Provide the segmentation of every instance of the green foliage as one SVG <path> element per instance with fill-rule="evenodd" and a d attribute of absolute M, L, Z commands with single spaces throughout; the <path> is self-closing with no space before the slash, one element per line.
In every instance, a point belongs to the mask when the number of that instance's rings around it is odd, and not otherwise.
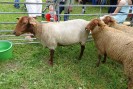
<path fill-rule="evenodd" d="M 77 44 L 71 46 L 59 47 L 58 46 L 55 52 L 54 59 L 54 65 L 52 68 L 48 63 L 49 56 L 49 52 L 48 48 L 41 47 L 43 46 L 39 44 L 37 44 L 13 45 L 13 58 L 7 61 L 4 61 L 0 62 L 0 89 L 125 89 L 127 85 L 127 81 L 125 76 L 124 75 L 122 66 L 115 62 L 109 59 L 108 58 L 106 64 L 101 64 L 100 67 L 96 67 L 97 58 L 97 54 L 95 46 L 93 42 L 93 41 L 87 43 L 85 51 L 83 57 L 80 61 L 78 60 L 77 60 L 79 52 L 80 52 L 80 46 L 81 45 Z M 15 9 L 12 4 L 0 4 L 0 11 L 3 12 L 27 12 L 23 9 L 23 5 L 22 4 L 20 9 Z M 24 15 L 26 14 L 3 14 L 1 15 L 0 16 L 0 22 L 14 22 L 18 21 L 14 18 L 19 17 Z M 15 24 L 11 24 L 7 25 L 3 24 L 0 24 L 0 30 L 7 29 L 12 30 L 15 28 Z M 97 17 L 98 16 L 70 16 L 70 19 L 74 19 L 79 18 L 90 20 Z M 92 13 L 90 14 L 99 13 L 99 8 L 97 7 L 88 7 L 86 13 Z M 73 12 L 71 13 L 81 13 L 81 8 L 73 8 Z M 107 12 L 107 8 L 101 8 L 104 10 L 101 12 L 105 13 Z M 40 21 L 41 21 L 41 18 L 36 19 Z M 8 1 L 13 1 L 11 0 L 5 0 Z M 9 39 L 11 38 L 6 38 Z"/>

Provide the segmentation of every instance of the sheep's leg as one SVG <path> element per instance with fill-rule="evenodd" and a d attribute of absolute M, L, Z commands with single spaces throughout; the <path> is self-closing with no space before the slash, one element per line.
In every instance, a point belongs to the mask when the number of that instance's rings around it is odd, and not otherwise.
<path fill-rule="evenodd" d="M 53 63 L 54 51 L 53 49 L 50 49 L 50 55 L 49 64 L 52 65 L 53 65 Z"/>
<path fill-rule="evenodd" d="M 107 62 L 106 61 L 107 54 L 105 52 L 104 56 L 104 60 L 101 62 L 103 63 Z"/>
<path fill-rule="evenodd" d="M 133 89 L 133 78 L 129 78 L 128 83 L 128 89 Z"/>
<path fill-rule="evenodd" d="M 80 54 L 78 60 L 82 60 L 80 59 L 82 58 L 85 47 L 84 45 L 81 45 L 81 49 Z"/>
<path fill-rule="evenodd" d="M 98 55 L 98 60 L 96 64 L 97 67 L 99 67 L 101 59 L 102 56 L 99 54 Z"/>

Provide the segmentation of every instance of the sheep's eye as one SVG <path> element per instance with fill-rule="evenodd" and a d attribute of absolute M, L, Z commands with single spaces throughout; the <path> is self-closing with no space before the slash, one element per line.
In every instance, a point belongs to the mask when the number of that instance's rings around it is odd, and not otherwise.
<path fill-rule="evenodd" d="M 22 23 L 22 25 L 26 25 L 28 23 L 23 22 L 25 23 Z"/>

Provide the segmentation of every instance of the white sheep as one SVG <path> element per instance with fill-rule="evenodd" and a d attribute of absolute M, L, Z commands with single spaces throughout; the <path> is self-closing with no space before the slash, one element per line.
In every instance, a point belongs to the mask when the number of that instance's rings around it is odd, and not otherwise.
<path fill-rule="evenodd" d="M 24 33 L 28 33 L 29 32 L 35 35 L 37 39 L 38 38 L 41 41 L 42 45 L 48 47 L 50 50 L 50 58 L 49 62 L 52 66 L 53 65 L 53 61 L 54 51 L 57 46 L 60 45 L 64 46 L 65 45 L 69 45 L 77 43 L 80 43 L 81 45 L 81 50 L 79 58 L 80 60 L 83 54 L 83 52 L 85 48 L 85 43 L 86 43 L 88 38 L 89 32 L 85 30 L 85 28 L 89 22 L 85 20 L 79 19 L 71 20 L 63 22 L 53 22 L 43 23 L 39 23 L 38 21 L 31 17 L 25 16 L 24 16 L 19 19 L 15 29 L 14 32 L 15 35 L 18 36 Z"/>
<path fill-rule="evenodd" d="M 108 27 L 102 20 L 96 19 L 93 20 L 87 25 L 86 29 L 90 31 L 91 29 L 92 36 L 94 39 L 95 44 L 98 50 L 98 57 L 100 62 L 101 58 L 101 57 L 103 54 L 106 60 L 106 56 L 109 56 L 110 58 L 115 60 L 123 64 L 124 68 L 124 71 L 126 75 L 127 75 L 129 80 L 128 83 L 128 89 L 132 89 L 133 87 L 133 41 L 132 37 L 128 36 L 129 35 L 124 32 L 110 27 Z"/>

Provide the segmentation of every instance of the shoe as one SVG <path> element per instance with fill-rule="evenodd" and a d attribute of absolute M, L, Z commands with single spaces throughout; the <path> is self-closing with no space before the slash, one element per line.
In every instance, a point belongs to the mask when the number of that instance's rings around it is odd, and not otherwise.
<path fill-rule="evenodd" d="M 64 13 L 68 15 L 64 15 L 64 21 L 65 21 L 69 20 L 69 16 L 68 13 Z"/>
<path fill-rule="evenodd" d="M 81 14 L 85 14 L 85 10 L 83 8 Z"/>
<path fill-rule="evenodd" d="M 20 8 L 20 6 L 16 6 L 14 5 L 15 8 L 18 9 Z"/>

